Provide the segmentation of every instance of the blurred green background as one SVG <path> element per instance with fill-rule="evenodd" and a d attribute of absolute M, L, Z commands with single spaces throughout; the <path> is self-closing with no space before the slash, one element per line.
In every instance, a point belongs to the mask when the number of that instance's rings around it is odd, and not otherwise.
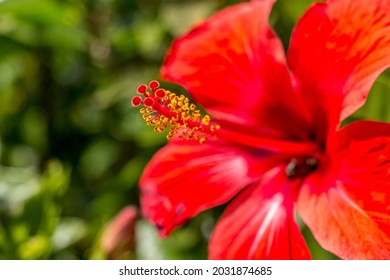
<path fill-rule="evenodd" d="M 166 143 L 165 135 L 153 133 L 151 127 L 146 127 L 137 110 L 131 107 L 130 101 L 138 85 L 157 78 L 165 52 L 174 38 L 185 32 L 191 26 L 223 7 L 241 1 L 205 0 L 184 1 L 162 0 L 0 0 L 0 259 L 103 259 L 109 257 L 101 245 L 101 236 L 108 222 L 127 205 L 139 205 L 137 181 L 145 165 L 158 148 Z M 136 245 L 126 253 L 116 258 L 156 259 L 207 259 L 207 240 L 223 206 L 200 214 L 163 241 L 159 239 L 153 226 L 140 219 L 135 226 Z M 296 1 L 279 0 L 272 13 L 270 21 L 287 48 L 292 28 L 302 13 L 313 1 L 306 0 Z M 389 101 L 390 77 L 388 71 L 379 77 L 366 106 L 350 119 L 371 119 L 390 121 L 390 112 L 386 107 Z M 318 247 L 307 228 L 302 228 L 315 259 L 335 258 Z"/>

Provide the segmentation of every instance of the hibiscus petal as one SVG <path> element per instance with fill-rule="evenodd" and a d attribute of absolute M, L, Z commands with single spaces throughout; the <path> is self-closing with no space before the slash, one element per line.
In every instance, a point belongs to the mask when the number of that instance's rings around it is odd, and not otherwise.
<path fill-rule="evenodd" d="M 274 168 L 265 175 L 260 183 L 256 183 L 244 190 L 229 206 L 221 218 L 216 227 L 211 238 L 209 246 L 209 259 L 310 259 L 311 257 L 304 240 L 294 219 L 292 192 L 296 182 L 289 182 L 284 172 L 284 169 Z"/>
<path fill-rule="evenodd" d="M 317 3 L 311 7 L 298 23 L 293 33 L 288 54 L 288 62 L 300 82 L 303 94 L 308 103 L 313 115 L 317 116 L 316 122 L 317 127 L 334 129 L 337 124 L 357 110 L 365 101 L 368 93 L 374 81 L 380 73 L 390 65 L 390 0 L 374 0 L 370 1 L 362 0 L 331 0 L 326 3 Z"/>
<path fill-rule="evenodd" d="M 301 189 L 298 199 L 298 210 L 302 218 L 312 231 L 321 246 L 342 258 L 349 259 L 390 259 L 390 125 L 386 124 L 367 121 L 360 121 L 346 127 L 337 133 L 338 145 L 335 145 L 331 154 L 328 168 L 322 167 L 305 181 Z"/>
<path fill-rule="evenodd" d="M 203 145 L 196 142 L 172 142 L 163 148 L 154 156 L 145 169 L 140 181 L 141 193 L 141 201 L 143 213 L 147 218 L 158 226 L 161 235 L 165 236 L 175 227 L 181 224 L 191 217 L 204 210 L 226 202 L 253 180 L 254 174 L 261 174 L 263 169 L 267 169 L 274 164 L 274 159 L 269 157 L 261 158 L 267 155 L 262 153 L 253 155 L 261 159 L 254 159 L 245 153 L 250 151 L 241 150 L 217 141 L 208 140 Z"/>
<path fill-rule="evenodd" d="M 292 88 L 292 82 L 286 63 L 282 44 L 270 28 L 267 21 L 274 0 L 264 0 L 244 3 L 229 7 L 221 11 L 182 37 L 175 41 L 167 56 L 161 72 L 162 77 L 182 85 L 189 91 L 193 98 L 215 117 L 225 121 L 222 126 L 227 126 L 231 123 L 230 129 L 242 128 L 243 125 L 249 127 L 252 134 L 288 139 L 306 137 L 309 121 L 305 120 L 303 102 Z"/>

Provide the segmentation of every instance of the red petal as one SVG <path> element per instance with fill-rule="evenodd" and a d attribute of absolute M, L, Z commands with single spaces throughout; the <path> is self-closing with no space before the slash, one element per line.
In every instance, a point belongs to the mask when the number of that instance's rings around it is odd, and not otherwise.
<path fill-rule="evenodd" d="M 324 248 L 345 259 L 390 259 L 390 131 L 390 125 L 385 123 L 368 122 L 357 122 L 346 127 L 337 133 L 338 144 L 331 153 L 328 169 L 323 166 L 318 172 L 307 179 L 301 190 L 298 200 L 298 209 L 303 219 L 312 231 L 315 237 Z"/>
<path fill-rule="evenodd" d="M 381 72 L 390 65 L 390 0 L 374 0 L 370 1 L 362 0 L 331 0 L 327 3 L 318 3 L 312 6 L 297 25 L 293 33 L 290 48 L 288 54 L 288 61 L 294 73 L 300 82 L 303 93 L 312 111 L 313 115 L 317 116 L 317 125 L 322 129 L 327 126 L 334 126 L 357 110 L 365 101 L 368 93 L 374 81 Z M 333 123 L 329 125 L 329 118 Z"/>
<path fill-rule="evenodd" d="M 208 112 L 215 117 L 234 124 L 249 126 L 252 134 L 288 139 L 297 138 L 307 134 L 302 131 L 308 126 L 303 115 L 305 111 L 301 105 L 303 101 L 299 99 L 291 84 L 291 78 L 287 68 L 282 44 L 268 25 L 268 17 L 274 0 L 265 0 L 239 4 L 226 8 L 176 41 L 167 55 L 161 74 L 163 78 L 183 85 L 192 95 L 196 101 L 206 108 Z"/>
<path fill-rule="evenodd" d="M 290 192 L 294 188 L 293 183 L 288 181 L 284 173 L 284 169 L 275 168 L 267 173 L 262 179 L 262 181 L 253 185 L 242 192 L 227 209 L 214 230 L 209 246 L 209 259 L 310 259 L 311 257 L 306 245 L 297 225 L 294 220 L 292 196 Z M 290 190 L 289 193 L 285 192 L 286 188 Z"/>
<path fill-rule="evenodd" d="M 254 176 L 260 174 L 274 164 L 274 159 L 268 158 L 256 161 L 245 154 L 245 151 L 210 140 L 203 144 L 187 142 L 172 142 L 159 151 L 152 159 L 145 169 L 140 181 L 142 194 L 141 199 L 142 209 L 145 216 L 159 227 L 161 235 L 167 235 L 176 226 L 183 223 L 189 218 L 206 209 L 226 202 L 252 181 Z"/>

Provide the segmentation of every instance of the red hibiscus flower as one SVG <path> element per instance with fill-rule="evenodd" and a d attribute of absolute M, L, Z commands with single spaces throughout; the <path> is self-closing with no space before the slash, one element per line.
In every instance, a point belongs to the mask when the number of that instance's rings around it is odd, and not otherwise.
<path fill-rule="evenodd" d="M 172 140 L 154 156 L 144 171 L 140 183 L 143 214 L 158 227 L 162 236 L 167 235 L 174 228 L 200 212 L 232 200 L 214 229 L 209 245 L 209 259 L 306 259 L 311 257 L 294 217 L 296 211 L 323 248 L 344 259 L 390 259 L 390 125 L 371 121 L 357 121 L 340 129 L 340 122 L 357 110 L 365 101 L 370 88 L 379 74 L 390 65 L 390 0 L 333 0 L 312 5 L 300 20 L 293 32 L 286 60 L 280 41 L 267 23 L 273 0 L 257 0 L 227 7 L 174 42 L 162 68 L 162 78 L 183 85 L 191 95 L 213 118 L 201 117 L 188 101 L 163 90 L 157 90 L 158 84 L 152 81 L 149 89 L 142 85 L 138 91 L 146 96 L 133 98 L 133 105 L 145 104 L 144 117 L 159 130 L 173 124 Z"/>

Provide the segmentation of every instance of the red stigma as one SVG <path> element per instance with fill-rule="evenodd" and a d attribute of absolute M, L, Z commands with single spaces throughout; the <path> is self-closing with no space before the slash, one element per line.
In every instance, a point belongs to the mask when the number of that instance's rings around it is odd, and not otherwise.
<path fill-rule="evenodd" d="M 142 104 L 142 98 L 138 96 L 134 96 L 132 99 L 132 106 L 135 107 L 140 106 L 138 105 Z"/>
<path fill-rule="evenodd" d="M 138 94 L 145 94 L 147 90 L 147 85 L 143 84 L 142 84 L 138 86 L 137 90 Z"/>
<path fill-rule="evenodd" d="M 144 105 L 148 107 L 150 107 L 154 105 L 154 99 L 150 97 L 147 97 L 143 102 Z"/>
<path fill-rule="evenodd" d="M 158 88 L 160 85 L 158 81 L 153 80 L 153 82 L 152 80 L 149 84 L 149 88 L 153 90 L 154 89 Z"/>
<path fill-rule="evenodd" d="M 157 97 L 161 98 L 165 97 L 165 90 L 163 89 L 158 89 L 155 93 Z"/>

